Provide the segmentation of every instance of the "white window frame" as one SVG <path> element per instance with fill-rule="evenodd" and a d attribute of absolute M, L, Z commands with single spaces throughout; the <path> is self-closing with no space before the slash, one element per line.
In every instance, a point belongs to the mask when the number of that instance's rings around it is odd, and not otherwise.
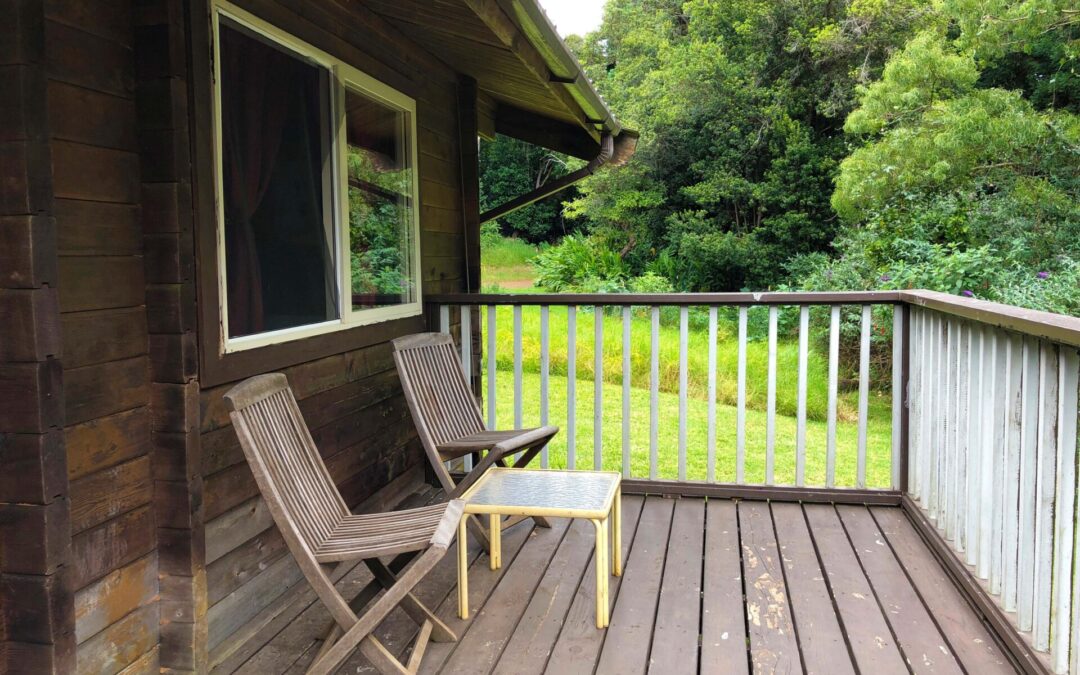
<path fill-rule="evenodd" d="M 268 40 L 327 69 L 330 82 L 330 103 L 335 127 L 331 134 L 336 159 L 329 178 L 334 206 L 331 226 L 337 229 L 336 236 L 331 238 L 336 248 L 332 256 L 337 272 L 339 319 L 233 338 L 229 337 L 227 301 L 228 297 L 225 248 L 220 58 L 213 59 L 213 118 L 217 270 L 221 338 L 220 351 L 225 354 L 312 337 L 350 328 L 421 315 L 423 311 L 421 261 L 418 144 L 415 99 L 364 73 L 353 66 L 301 40 L 225 0 L 211 0 L 211 22 L 214 55 L 220 54 L 220 20 L 223 16 Z M 347 159 L 347 128 L 344 122 L 346 88 L 405 114 L 405 150 L 411 175 L 409 196 L 412 242 L 410 276 L 413 289 L 413 301 L 399 305 L 353 310 L 352 297 Z"/>

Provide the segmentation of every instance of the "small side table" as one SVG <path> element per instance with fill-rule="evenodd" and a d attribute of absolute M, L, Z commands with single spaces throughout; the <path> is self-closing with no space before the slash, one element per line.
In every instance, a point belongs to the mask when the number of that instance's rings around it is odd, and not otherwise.
<path fill-rule="evenodd" d="M 612 575 L 621 576 L 621 476 L 618 472 L 554 470 L 534 470 L 496 467 L 490 469 L 460 497 L 465 501 L 465 514 L 487 514 L 490 519 L 490 561 L 492 571 L 501 567 L 501 517 L 506 516 L 540 516 L 556 518 L 582 518 L 592 521 L 596 532 L 596 626 L 601 629 L 609 625 L 608 576 L 607 571 L 610 563 Z M 458 533 L 458 589 L 459 617 L 468 619 L 468 574 L 466 518 L 462 518 Z"/>

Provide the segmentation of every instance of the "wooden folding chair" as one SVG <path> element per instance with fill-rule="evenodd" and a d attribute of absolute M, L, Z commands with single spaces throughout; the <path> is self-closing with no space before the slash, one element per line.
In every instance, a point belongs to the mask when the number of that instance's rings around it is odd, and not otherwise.
<path fill-rule="evenodd" d="M 552 426 L 515 430 L 487 430 L 475 399 L 465 378 L 451 336 L 439 333 L 423 333 L 398 338 L 392 341 L 396 367 L 420 438 L 433 470 L 450 498 L 458 497 L 492 465 L 505 466 L 513 454 L 522 453 L 512 466 L 526 466 L 558 432 L 558 427 Z M 446 467 L 445 462 L 475 453 L 486 453 L 459 483 L 455 483 Z M 469 526 L 487 549 L 489 538 L 483 526 L 475 517 L 469 517 Z M 503 522 L 502 527 L 508 527 L 522 519 L 515 516 Z M 549 527 L 548 521 L 540 517 L 533 517 L 537 525 Z"/>
<path fill-rule="evenodd" d="M 308 673 L 332 673 L 356 647 L 385 675 L 415 674 L 429 639 L 454 642 L 457 637 L 409 592 L 445 554 L 462 516 L 464 503 L 459 501 L 402 511 L 365 515 L 352 515 L 329 475 L 283 374 L 255 376 L 231 389 L 224 397 L 231 411 L 232 422 L 259 487 L 273 517 L 299 567 L 335 621 Z M 327 565 L 344 564 L 362 559 L 385 591 L 360 615 L 339 593 L 328 575 Z M 422 627 L 407 665 L 403 664 L 370 634 L 395 606 L 399 606 Z M 399 576 L 379 559 L 422 551 Z"/>

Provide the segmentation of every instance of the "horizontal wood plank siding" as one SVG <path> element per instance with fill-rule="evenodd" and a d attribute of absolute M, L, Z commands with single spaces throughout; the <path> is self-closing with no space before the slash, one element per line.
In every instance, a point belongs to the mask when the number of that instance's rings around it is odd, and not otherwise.
<path fill-rule="evenodd" d="M 267 512 L 242 453 L 221 397 L 238 377 L 263 372 L 285 372 L 316 443 L 349 506 L 355 507 L 401 476 L 416 475 L 425 460 L 394 370 L 389 339 L 425 329 L 423 318 L 353 329 L 365 335 L 357 339 L 316 338 L 240 356 L 232 361 L 244 364 L 231 378 L 202 378 L 198 419 L 204 521 L 209 665 L 227 662 L 236 654 L 254 651 L 248 641 L 269 639 L 251 628 L 269 623 L 289 607 L 300 576 Z M 476 234 L 463 232 L 463 199 L 459 145 L 457 75 L 363 4 L 308 3 L 297 0 L 243 0 L 237 4 L 257 16 L 338 57 L 417 100 L 422 277 L 424 294 L 466 290 L 465 246 L 472 246 L 475 266 L 478 253 Z M 199 284 L 213 284 L 214 275 L 204 267 L 213 261 L 208 256 L 199 260 Z M 217 309 L 206 305 L 200 308 L 204 326 Z M 196 212 L 200 229 L 212 213 Z M 151 333 L 166 333 L 151 320 Z M 201 350 L 209 348 L 205 336 L 201 336 Z M 196 74 L 196 86 L 209 85 Z M 206 111 L 192 109 L 195 119 Z M 202 353 L 202 363 L 215 357 Z M 195 105 L 210 101 L 205 95 Z M 197 204 L 211 204 L 204 197 Z"/>

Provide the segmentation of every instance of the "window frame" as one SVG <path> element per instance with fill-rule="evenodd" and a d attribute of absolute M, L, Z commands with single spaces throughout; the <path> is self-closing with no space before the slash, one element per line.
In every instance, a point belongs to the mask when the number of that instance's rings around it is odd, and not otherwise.
<path fill-rule="evenodd" d="M 214 57 L 211 67 L 214 225 L 218 322 L 220 328 L 218 349 L 221 356 L 286 343 L 354 328 L 423 315 L 421 260 L 418 142 L 415 99 L 226 0 L 210 0 L 210 36 Z M 299 57 L 326 69 L 329 83 L 329 105 L 332 112 L 330 134 L 332 165 L 323 175 L 333 208 L 329 226 L 335 230 L 330 240 L 335 248 L 331 258 L 336 267 L 334 274 L 337 284 L 339 318 L 330 320 L 236 337 L 229 337 L 228 298 L 225 237 L 221 94 L 222 86 L 220 50 L 220 21 L 222 16 Z M 410 279 L 413 287 L 413 301 L 403 304 L 354 310 L 352 298 L 347 157 L 347 126 L 344 119 L 346 88 L 404 114 L 404 152 L 409 162 L 410 182 L 410 229 L 412 240 Z"/>

